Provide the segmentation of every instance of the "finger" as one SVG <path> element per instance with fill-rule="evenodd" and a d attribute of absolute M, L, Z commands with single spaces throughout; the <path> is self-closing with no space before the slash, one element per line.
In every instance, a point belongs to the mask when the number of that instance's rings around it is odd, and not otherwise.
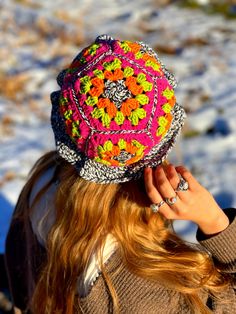
<path fill-rule="evenodd" d="M 156 185 L 160 194 L 163 198 L 167 204 L 169 211 L 167 212 L 171 211 L 171 214 L 167 213 L 166 214 L 169 218 L 169 216 L 173 217 L 168 219 L 177 219 L 180 211 L 181 211 L 181 209 L 184 205 L 181 198 L 180 197 L 175 191 L 171 185 L 162 167 L 157 167 L 157 168 L 154 172 L 154 178 L 156 182 Z M 169 203 L 173 201 L 174 203 L 172 204 Z"/>
<path fill-rule="evenodd" d="M 164 167 L 164 170 L 167 177 L 173 189 L 176 190 L 180 181 L 179 175 L 178 174 L 175 168 L 172 164 L 168 164 L 170 165 Z"/>
<path fill-rule="evenodd" d="M 153 184 L 152 169 L 148 167 L 144 169 L 144 181 L 145 185 L 146 193 L 149 195 L 153 187 Z"/>
<path fill-rule="evenodd" d="M 163 197 L 164 198 L 170 198 L 175 196 L 176 194 L 167 177 L 166 176 L 165 171 L 164 171 L 162 166 L 158 166 L 154 171 L 154 180 L 156 184 L 158 190 Z"/>
<path fill-rule="evenodd" d="M 180 166 L 176 167 L 177 174 L 178 173 L 188 182 L 189 186 L 189 190 L 192 191 L 190 190 L 195 190 L 200 187 L 200 185 L 196 179 L 194 177 L 189 170 L 188 170 L 183 166 Z"/>
<path fill-rule="evenodd" d="M 163 200 L 162 196 L 159 192 L 156 186 L 156 183 L 154 177 L 155 170 L 154 170 L 150 168 L 146 168 L 144 171 L 144 179 L 146 191 L 151 203 L 157 204 L 161 202 Z M 158 212 L 162 214 L 166 219 L 178 219 L 178 216 L 174 210 L 174 209 L 170 207 L 167 203 L 165 203 L 159 208 Z"/>
<path fill-rule="evenodd" d="M 160 194 L 155 185 L 153 178 L 153 170 L 150 168 L 145 168 L 144 171 L 144 180 L 146 192 L 149 198 L 152 203 L 159 203 L 162 199 L 161 195 Z"/>
<path fill-rule="evenodd" d="M 172 220 L 178 219 L 178 216 L 174 210 L 168 206 L 169 205 L 165 203 L 165 205 L 161 206 L 159 210 L 159 213 L 167 219 Z"/>
<path fill-rule="evenodd" d="M 180 177 L 182 177 L 176 170 L 176 168 L 171 164 L 170 164 L 166 167 L 164 167 L 165 172 L 168 179 L 175 192 L 181 200 L 181 201 L 186 202 L 189 198 L 190 197 L 189 192 L 188 190 L 177 190 L 178 187 L 180 182 Z"/>

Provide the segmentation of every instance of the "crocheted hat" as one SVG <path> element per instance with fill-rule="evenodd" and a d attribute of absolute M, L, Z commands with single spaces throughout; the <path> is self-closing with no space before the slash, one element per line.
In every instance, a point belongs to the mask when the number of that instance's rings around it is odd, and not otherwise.
<path fill-rule="evenodd" d="M 174 76 L 168 72 L 155 52 L 147 45 L 141 42 L 119 41 L 105 35 L 97 37 L 94 43 L 77 55 L 68 69 L 62 71 L 59 75 L 57 80 L 61 90 L 51 94 L 52 108 L 52 114 L 51 118 L 52 126 L 55 136 L 56 146 L 60 156 L 76 167 L 80 176 L 87 180 L 99 183 L 117 183 L 139 178 L 142 174 L 143 168 L 147 166 L 154 167 L 163 162 L 174 143 L 184 121 L 185 115 L 184 109 L 177 104 L 174 93 L 176 82 Z"/>

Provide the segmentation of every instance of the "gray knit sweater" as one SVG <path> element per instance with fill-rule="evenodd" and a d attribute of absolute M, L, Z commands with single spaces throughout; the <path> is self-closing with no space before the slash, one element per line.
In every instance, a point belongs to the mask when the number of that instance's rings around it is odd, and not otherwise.
<path fill-rule="evenodd" d="M 137 277 L 128 270 L 122 262 L 117 250 L 111 257 L 106 267 L 119 298 L 121 314 L 173 314 L 188 314 L 192 313 L 182 294 L 168 289 L 162 285 Z M 232 280 L 236 269 L 236 219 L 235 217 L 228 228 L 219 234 L 209 239 L 201 240 L 204 236 L 199 230 L 197 236 L 201 245 L 211 253 L 214 260 L 223 267 L 224 271 L 232 274 Z M 93 286 L 88 296 L 84 298 L 80 299 L 81 308 L 84 313 L 89 314 L 102 313 L 113 313 L 113 308 L 110 295 L 105 284 L 102 273 Z M 216 314 L 236 314 L 236 299 L 233 282 L 231 288 L 221 294 L 218 301 L 212 300 L 206 293 L 202 293 L 202 298 Z M 231 217 L 236 211 L 231 209 Z M 119 267 L 119 273 L 115 270 Z M 230 301 L 225 303 L 226 299 Z"/>

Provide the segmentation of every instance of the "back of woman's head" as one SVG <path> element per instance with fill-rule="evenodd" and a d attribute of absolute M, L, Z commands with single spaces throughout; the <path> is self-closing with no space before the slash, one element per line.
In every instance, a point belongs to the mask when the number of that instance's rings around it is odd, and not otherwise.
<path fill-rule="evenodd" d="M 184 109 L 176 103 L 174 90 L 176 83 L 174 76 L 169 73 L 153 49 L 141 42 L 120 41 L 104 35 L 98 37 L 95 42 L 77 55 L 68 69 L 62 71 L 58 77 L 60 90 L 52 93 L 52 126 L 55 136 L 57 152 L 57 171 L 59 182 L 55 199 L 56 220 L 47 238 L 47 247 L 48 257 L 46 265 L 40 275 L 32 303 L 33 313 L 62 313 L 71 314 L 79 303 L 76 294 L 77 277 L 85 271 L 93 253 L 97 256 L 104 278 L 111 294 L 115 309 L 119 310 L 119 301 L 111 281 L 103 265 L 102 251 L 108 235 L 113 237 L 122 262 L 131 272 L 147 280 L 155 281 L 182 294 L 195 313 L 209 313 L 199 297 L 199 290 L 203 288 L 214 292 L 224 286 L 223 279 L 214 267 L 209 255 L 186 244 L 173 233 L 169 221 L 151 211 L 145 191 L 142 174 L 145 167 L 155 167 L 164 161 L 174 144 L 183 124 L 185 117 Z M 47 166 L 44 157 L 36 167 L 41 170 L 34 172 L 33 181 Z"/>

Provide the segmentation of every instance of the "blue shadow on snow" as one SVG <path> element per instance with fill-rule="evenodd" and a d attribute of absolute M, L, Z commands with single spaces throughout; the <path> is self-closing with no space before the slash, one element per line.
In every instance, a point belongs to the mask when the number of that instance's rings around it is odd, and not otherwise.
<path fill-rule="evenodd" d="M 5 250 L 5 241 L 8 230 L 10 224 L 11 218 L 14 208 L 14 207 L 0 192 L 0 254 L 3 254 Z"/>

